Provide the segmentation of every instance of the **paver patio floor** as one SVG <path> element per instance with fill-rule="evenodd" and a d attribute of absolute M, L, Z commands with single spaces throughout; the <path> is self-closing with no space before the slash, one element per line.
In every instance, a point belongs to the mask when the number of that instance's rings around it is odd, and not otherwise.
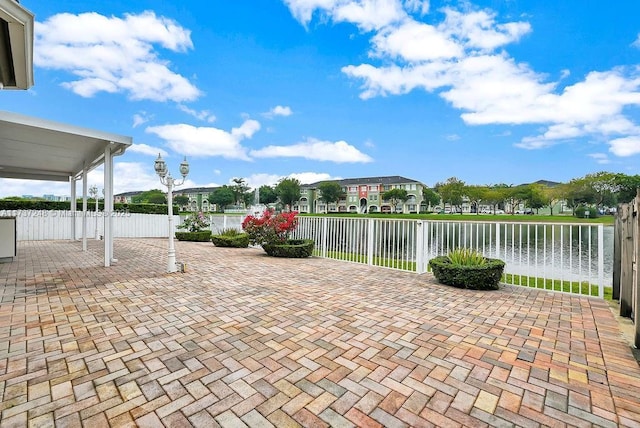
<path fill-rule="evenodd" d="M 605 301 L 508 286 L 496 292 L 475 292 L 437 285 L 430 274 L 420 275 L 323 259 L 277 259 L 268 257 L 259 249 L 218 249 L 210 243 L 177 243 L 178 260 L 188 262 L 186 273 L 166 274 L 166 239 L 119 239 L 115 241 L 116 266 L 102 268 L 102 242 L 91 241 L 85 254 L 77 241 L 20 242 L 17 260 L 0 264 L 0 426 L 154 427 L 411 426 L 640 426 L 640 370 Z"/>

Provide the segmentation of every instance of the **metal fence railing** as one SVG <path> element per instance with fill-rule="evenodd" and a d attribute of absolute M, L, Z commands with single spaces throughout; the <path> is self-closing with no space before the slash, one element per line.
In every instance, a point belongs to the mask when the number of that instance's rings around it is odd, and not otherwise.
<path fill-rule="evenodd" d="M 427 272 L 430 259 L 460 247 L 471 248 L 482 253 L 487 257 L 501 258 L 506 264 L 503 282 L 513 284 L 584 295 L 604 297 L 605 290 L 610 293 L 613 261 L 613 229 L 599 224 L 555 223 L 531 223 L 476 221 L 437 221 L 371 218 L 309 217 L 300 217 L 294 237 L 314 240 L 317 245 L 313 253 L 317 256 L 420 273 Z"/>
<path fill-rule="evenodd" d="M 301 216 L 292 237 L 314 239 L 315 245 L 314 255 L 322 257 L 420 273 L 427 272 L 430 259 L 459 247 L 473 248 L 488 257 L 500 258 L 506 262 L 504 283 L 600 297 L 612 292 L 614 227 L 605 227 L 601 224 L 500 222 L 492 221 L 451 221 L 400 219 Z M 82 212 L 58 211 L 0 211 L 0 216 L 16 216 L 17 240 L 71 239 L 80 237 L 83 220 Z M 166 215 L 114 213 L 114 237 L 168 237 L 168 223 Z M 213 234 L 231 228 L 240 230 L 244 215 L 209 215 Z M 103 213 L 87 212 L 87 237 L 100 236 L 103 232 Z M 180 225 L 182 218 L 174 215 L 174 226 Z"/>

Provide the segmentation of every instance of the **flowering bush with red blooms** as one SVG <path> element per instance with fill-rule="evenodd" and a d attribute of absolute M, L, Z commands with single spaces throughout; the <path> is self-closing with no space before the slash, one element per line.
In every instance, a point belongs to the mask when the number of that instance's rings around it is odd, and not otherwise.
<path fill-rule="evenodd" d="M 277 244 L 286 242 L 290 234 L 297 226 L 298 222 L 296 216 L 298 212 L 292 212 L 275 214 L 272 209 L 266 209 L 260 218 L 250 215 L 245 218 L 242 224 L 243 230 L 248 234 L 251 245 Z"/>

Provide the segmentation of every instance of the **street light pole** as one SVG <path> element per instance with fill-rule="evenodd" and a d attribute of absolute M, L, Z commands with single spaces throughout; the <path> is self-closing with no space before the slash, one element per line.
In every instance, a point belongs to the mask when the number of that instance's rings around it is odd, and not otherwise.
<path fill-rule="evenodd" d="M 178 183 L 167 170 L 166 164 L 159 153 L 159 155 L 154 164 L 154 168 L 159 177 L 162 184 L 168 187 L 168 194 L 167 198 L 168 204 L 169 242 L 168 249 L 168 255 L 167 272 L 171 273 L 177 271 L 174 241 L 173 212 L 173 197 L 172 193 L 174 187 L 183 184 L 189 171 L 189 166 L 186 157 L 180 165 L 180 172 L 182 176 L 182 180 Z"/>

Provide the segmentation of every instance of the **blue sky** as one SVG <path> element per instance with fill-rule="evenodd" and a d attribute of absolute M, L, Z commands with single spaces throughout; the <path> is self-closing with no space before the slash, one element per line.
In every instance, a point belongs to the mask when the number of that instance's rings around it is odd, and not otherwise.
<path fill-rule="evenodd" d="M 622 0 L 610 8 L 595 0 L 570 0 L 550 3 L 533 0 L 433 1 L 415 0 L 224 0 L 169 2 L 151 1 L 25 0 L 20 3 L 35 14 L 34 87 L 28 91 L 3 91 L 0 109 L 134 137 L 134 146 L 116 160 L 115 192 L 161 188 L 152 168 L 154 159 L 161 151 L 174 175 L 185 154 L 192 168 L 186 186 L 226 185 L 235 177 L 244 177 L 251 186 L 273 185 L 282 177 L 294 177 L 305 183 L 334 178 L 400 175 L 431 185 L 455 175 L 469 184 L 524 183 L 544 179 L 564 182 L 599 170 L 639 174 L 640 148 L 640 1 Z M 69 194 L 67 184 L 0 179 L 0 196 L 50 193 Z M 101 171 L 93 171 L 88 184 L 101 184 Z"/>

